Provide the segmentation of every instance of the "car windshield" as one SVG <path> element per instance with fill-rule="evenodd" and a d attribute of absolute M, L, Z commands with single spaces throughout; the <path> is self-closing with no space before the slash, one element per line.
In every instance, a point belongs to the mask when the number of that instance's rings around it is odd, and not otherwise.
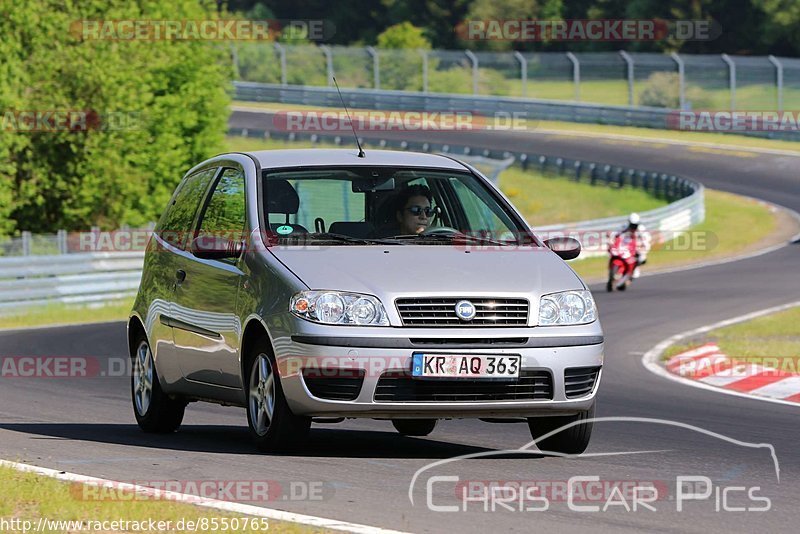
<path fill-rule="evenodd" d="M 470 173 L 439 169 L 372 167 L 307 167 L 263 172 L 264 218 L 272 235 L 285 245 L 310 241 L 347 245 L 392 244 L 448 244 L 458 239 L 470 242 L 488 242 L 502 246 L 522 243 L 535 244 L 528 230 L 518 216 L 502 203 L 501 198 L 477 177 Z"/>

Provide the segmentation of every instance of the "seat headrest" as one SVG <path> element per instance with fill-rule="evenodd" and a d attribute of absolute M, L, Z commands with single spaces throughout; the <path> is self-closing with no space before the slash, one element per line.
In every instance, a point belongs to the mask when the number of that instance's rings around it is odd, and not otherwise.
<path fill-rule="evenodd" d="M 367 222 L 358 222 L 340 221 L 331 223 L 329 230 L 330 233 L 342 234 L 345 235 L 358 238 L 369 238 L 373 231 L 372 225 Z"/>
<path fill-rule="evenodd" d="M 296 191 L 287 180 L 266 180 L 266 213 L 295 214 L 299 211 L 299 197 Z"/>

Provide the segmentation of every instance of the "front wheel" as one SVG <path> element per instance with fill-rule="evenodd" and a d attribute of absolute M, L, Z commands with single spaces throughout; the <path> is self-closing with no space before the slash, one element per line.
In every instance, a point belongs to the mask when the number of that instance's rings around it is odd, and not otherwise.
<path fill-rule="evenodd" d="M 250 363 L 247 383 L 248 393 L 248 404 L 247 415 L 250 432 L 259 450 L 266 452 L 283 451 L 300 442 L 310 429 L 311 418 L 293 415 L 284 395 L 276 365 L 269 349 L 269 341 L 263 337 L 255 346 L 254 354 L 249 358 Z"/>
<path fill-rule="evenodd" d="M 163 392 L 155 366 L 152 351 L 148 342 L 142 334 L 135 342 L 136 351 L 132 356 L 131 392 L 135 417 L 138 425 L 143 431 L 150 433 L 170 433 L 176 431 L 180 426 L 185 413 L 186 402 L 180 399 L 173 399 Z"/>
<path fill-rule="evenodd" d="M 402 435 L 419 437 L 428 435 L 433 431 L 436 426 L 438 421 L 435 419 L 393 419 L 392 423 L 396 430 Z"/>
<path fill-rule="evenodd" d="M 528 418 L 528 423 L 532 438 L 536 440 L 540 437 L 571 423 L 578 423 L 536 443 L 539 448 L 543 453 L 579 454 L 585 451 L 589 443 L 592 431 L 595 408 L 594 403 L 590 409 L 571 416 L 536 417 Z"/>

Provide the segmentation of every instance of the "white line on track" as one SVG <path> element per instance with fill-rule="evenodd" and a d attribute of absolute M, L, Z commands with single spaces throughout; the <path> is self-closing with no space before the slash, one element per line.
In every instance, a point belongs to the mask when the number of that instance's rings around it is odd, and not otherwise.
<path fill-rule="evenodd" d="M 664 340 L 648 351 L 641 359 L 644 367 L 658 376 L 690 386 L 716 392 L 750 399 L 775 403 L 797 407 L 797 402 L 786 401 L 767 397 L 758 397 L 750 394 L 717 387 L 669 373 L 660 363 L 661 355 L 672 345 L 684 339 L 714 330 L 799 306 L 800 300 L 785 304 L 749 313 L 674 335 Z"/>
<path fill-rule="evenodd" d="M 0 466 L 8 467 L 23 472 L 28 472 L 46 476 L 63 481 L 119 490 L 131 491 L 141 495 L 150 496 L 158 496 L 169 501 L 187 503 L 199 507 L 264 518 L 276 521 L 298 523 L 315 527 L 362 534 L 406 534 L 400 531 L 389 530 L 376 527 L 301 514 L 244 504 L 200 497 L 193 495 L 167 491 L 77 474 L 15 462 L 0 460 Z"/>

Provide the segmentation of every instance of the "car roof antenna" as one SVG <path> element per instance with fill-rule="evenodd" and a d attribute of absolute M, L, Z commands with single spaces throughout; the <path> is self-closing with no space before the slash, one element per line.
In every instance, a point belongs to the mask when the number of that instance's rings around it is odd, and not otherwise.
<path fill-rule="evenodd" d="M 354 124 L 350 116 L 342 96 L 337 82 L 334 76 L 333 81 L 335 85 L 341 101 L 351 126 L 355 139 L 357 145 L 359 150 L 358 157 L 360 158 L 364 158 L 365 154 L 362 148 L 354 126 Z"/>

